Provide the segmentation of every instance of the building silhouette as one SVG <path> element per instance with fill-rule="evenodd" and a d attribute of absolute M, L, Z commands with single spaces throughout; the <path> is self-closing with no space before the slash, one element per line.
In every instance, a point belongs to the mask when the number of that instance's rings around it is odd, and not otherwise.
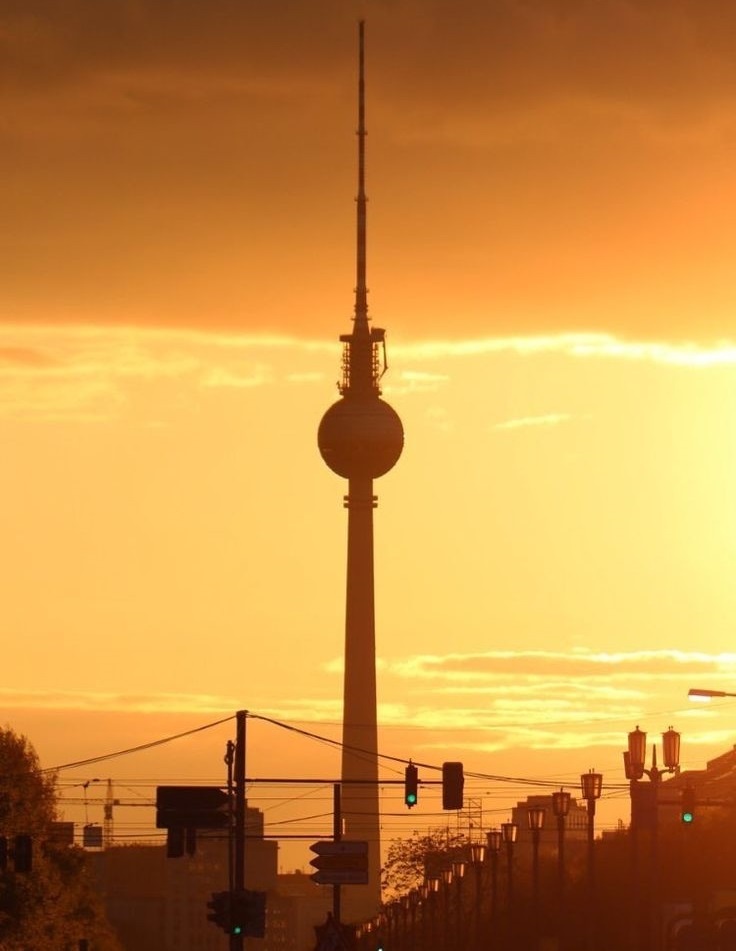
<path fill-rule="evenodd" d="M 103 898 L 108 920 L 126 951 L 228 951 L 231 945 L 227 935 L 207 919 L 207 904 L 213 893 L 226 888 L 228 879 L 228 837 L 222 833 L 199 830 L 195 855 L 173 859 L 167 858 L 165 845 L 135 844 L 109 847 L 87 853 L 97 887 Z M 246 888 L 267 892 L 266 933 L 263 939 L 247 938 L 247 946 L 254 951 L 313 951 L 315 940 L 315 925 L 324 920 L 332 905 L 330 891 L 313 883 L 308 874 L 277 875 L 278 842 L 264 838 L 264 817 L 260 810 L 247 808 L 247 843 Z"/>
<path fill-rule="evenodd" d="M 373 552 L 373 511 L 377 503 L 372 481 L 389 471 L 399 459 L 403 446 L 403 427 L 397 414 L 381 397 L 380 380 L 386 368 L 383 330 L 369 325 L 366 277 L 365 111 L 364 82 L 364 23 L 359 23 L 357 254 L 357 269 L 352 332 L 339 337 L 343 345 L 342 378 L 338 386 L 341 398 L 325 412 L 318 429 L 318 446 L 323 459 L 334 473 L 349 481 L 344 503 L 348 513 L 347 577 L 346 603 L 341 812 L 345 837 L 369 842 L 369 884 L 344 888 L 343 917 L 347 920 L 363 920 L 376 914 L 380 906 L 380 825 L 379 820 Z"/>

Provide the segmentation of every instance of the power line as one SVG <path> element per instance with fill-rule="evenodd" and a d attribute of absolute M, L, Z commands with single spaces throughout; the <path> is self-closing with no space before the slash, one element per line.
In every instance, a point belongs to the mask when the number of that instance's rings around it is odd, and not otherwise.
<path fill-rule="evenodd" d="M 178 734 L 166 737 L 130 748 L 81 760 L 46 768 L 40 771 L 48 773 L 84 766 L 91 765 L 122 756 L 147 750 L 197 733 L 218 726 L 236 718 L 232 715 L 230 716 Z"/>

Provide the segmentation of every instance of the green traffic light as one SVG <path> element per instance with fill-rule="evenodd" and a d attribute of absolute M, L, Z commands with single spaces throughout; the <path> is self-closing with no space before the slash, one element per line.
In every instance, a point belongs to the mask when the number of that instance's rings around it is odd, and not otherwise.
<path fill-rule="evenodd" d="M 684 811 L 681 816 L 682 822 L 686 824 L 691 824 L 694 820 L 694 816 L 693 812 L 689 811 Z"/>
<path fill-rule="evenodd" d="M 415 805 L 417 802 L 417 795 L 413 793 L 408 793 L 406 797 L 406 803 L 409 805 Z"/>

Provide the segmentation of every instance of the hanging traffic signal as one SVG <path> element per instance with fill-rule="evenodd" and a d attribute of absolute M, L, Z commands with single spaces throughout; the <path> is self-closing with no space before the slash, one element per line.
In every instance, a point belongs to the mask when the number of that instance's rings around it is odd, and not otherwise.
<path fill-rule="evenodd" d="M 229 926 L 229 934 L 260 938 L 265 937 L 266 899 L 266 892 L 244 889 L 232 893 L 230 905 Z"/>
<path fill-rule="evenodd" d="M 693 824 L 695 817 L 696 793 L 694 787 L 690 786 L 683 787 L 681 798 L 681 820 L 683 824 Z"/>
<path fill-rule="evenodd" d="M 232 893 L 231 897 L 229 923 L 229 933 L 232 935 L 241 935 L 245 933 L 244 931 L 248 918 L 248 908 L 247 893 L 244 891 L 236 892 Z"/>
<path fill-rule="evenodd" d="M 225 931 L 230 933 L 230 892 L 225 891 L 212 893 L 211 900 L 206 904 L 210 912 L 207 916 L 207 920 L 212 922 Z"/>
<path fill-rule="evenodd" d="M 442 789 L 443 809 L 450 810 L 457 810 L 463 808 L 463 797 L 464 781 L 463 764 L 460 762 L 444 762 L 442 768 Z"/>
<path fill-rule="evenodd" d="M 411 763 L 405 768 L 405 783 L 404 800 L 407 807 L 411 808 L 417 804 L 418 800 L 418 768 Z"/>

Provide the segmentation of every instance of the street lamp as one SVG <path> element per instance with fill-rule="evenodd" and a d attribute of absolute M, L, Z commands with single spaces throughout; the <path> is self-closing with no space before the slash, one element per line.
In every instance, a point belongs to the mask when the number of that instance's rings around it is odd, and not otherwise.
<path fill-rule="evenodd" d="M 470 846 L 470 859 L 475 871 L 475 948 L 480 951 L 481 943 L 481 903 L 482 881 L 482 871 L 486 850 L 486 845 L 481 842 L 472 842 Z"/>
<path fill-rule="evenodd" d="M 436 933 L 437 909 L 437 905 L 439 898 L 440 880 L 439 876 L 432 876 L 427 881 L 429 892 L 430 926 L 430 937 L 434 941 Z"/>
<path fill-rule="evenodd" d="M 713 698 L 732 697 L 736 697 L 736 693 L 732 693 L 724 691 L 695 688 L 691 688 L 688 692 L 688 696 L 691 700 L 698 701 L 707 701 Z"/>
<path fill-rule="evenodd" d="M 513 905 L 513 848 L 517 837 L 518 827 L 514 822 L 511 821 L 501 824 L 501 832 L 502 838 L 506 845 L 507 865 L 507 904 L 510 912 Z"/>
<path fill-rule="evenodd" d="M 588 949 L 593 949 L 593 923 L 595 919 L 595 870 L 594 825 L 596 806 L 596 801 L 600 798 L 602 790 L 602 774 L 590 769 L 588 773 L 581 775 L 581 784 L 582 798 L 586 799 L 587 811 L 587 875 L 588 879 L 587 928 L 586 940 Z"/>
<path fill-rule="evenodd" d="M 562 896 L 564 889 L 565 868 L 564 857 L 564 842 L 566 822 L 566 818 L 569 812 L 571 798 L 571 794 L 561 789 L 552 794 L 552 811 L 557 820 L 558 844 L 558 881 L 560 896 Z"/>
<path fill-rule="evenodd" d="M 456 892 L 456 900 L 457 904 L 456 911 L 456 931 L 454 943 L 456 947 L 465 947 L 464 943 L 461 939 L 462 933 L 462 884 L 466 867 L 466 862 L 461 859 L 455 859 L 452 864 L 452 870 L 453 876 L 457 883 Z"/>
<path fill-rule="evenodd" d="M 588 821 L 587 826 L 588 856 L 588 878 L 591 895 L 594 888 L 595 878 L 594 855 L 594 823 L 596 807 L 596 801 L 600 798 L 602 790 L 602 775 L 590 769 L 588 773 L 581 775 L 581 784 L 582 798 L 586 800 Z"/>
<path fill-rule="evenodd" d="M 557 822 L 557 834 L 558 846 L 557 850 L 558 866 L 558 885 L 559 899 L 558 903 L 559 921 L 558 933 L 560 944 L 563 940 L 563 931 L 566 919 L 565 896 L 565 868 L 564 847 L 566 820 L 569 810 L 571 798 L 571 794 L 561 789 L 552 794 L 552 810 Z"/>
<path fill-rule="evenodd" d="M 533 893 L 533 907 L 535 944 L 538 940 L 539 928 L 539 848 L 540 836 L 544 823 L 546 809 L 540 806 L 531 806 L 527 811 L 527 822 L 532 835 L 533 857 L 532 873 Z"/>
<path fill-rule="evenodd" d="M 503 833 L 498 829 L 494 828 L 487 832 L 487 843 L 488 849 L 491 859 L 491 919 L 495 920 L 497 916 L 498 892 L 498 857 L 501 849 L 503 838 Z"/>
<path fill-rule="evenodd" d="M 428 920 L 430 912 L 429 904 L 430 896 L 430 889 L 426 879 L 418 889 L 418 900 L 421 906 L 420 912 L 421 914 L 421 948 L 426 947 L 428 939 Z"/>
<path fill-rule="evenodd" d="M 650 829 L 650 867 L 649 872 L 650 890 L 650 920 L 651 936 L 659 935 L 658 858 L 658 813 L 659 785 L 664 774 L 669 772 L 677 774 L 679 770 L 680 734 L 671 727 L 662 734 L 662 752 L 663 768 L 658 767 L 656 745 L 652 744 L 652 762 L 649 768 L 645 767 L 647 734 L 638 727 L 628 734 L 628 749 L 623 753 L 626 778 L 630 781 L 633 882 L 635 893 L 639 893 L 639 877 L 638 834 L 641 829 Z M 646 775 L 650 781 L 647 785 L 638 782 Z M 696 696 L 711 692 L 701 691 Z"/>
<path fill-rule="evenodd" d="M 444 919 L 444 946 L 447 951 L 450 949 L 450 913 L 449 908 L 450 888 L 453 878 L 453 868 L 450 866 L 443 868 L 441 874 L 443 885 L 443 901 L 444 907 L 443 911 Z"/>
<path fill-rule="evenodd" d="M 410 932 L 409 914 L 412 907 L 412 893 L 406 893 L 400 897 L 402 917 L 402 938 L 401 947 L 408 951 L 410 944 L 410 936 L 413 937 L 413 931 Z"/>

